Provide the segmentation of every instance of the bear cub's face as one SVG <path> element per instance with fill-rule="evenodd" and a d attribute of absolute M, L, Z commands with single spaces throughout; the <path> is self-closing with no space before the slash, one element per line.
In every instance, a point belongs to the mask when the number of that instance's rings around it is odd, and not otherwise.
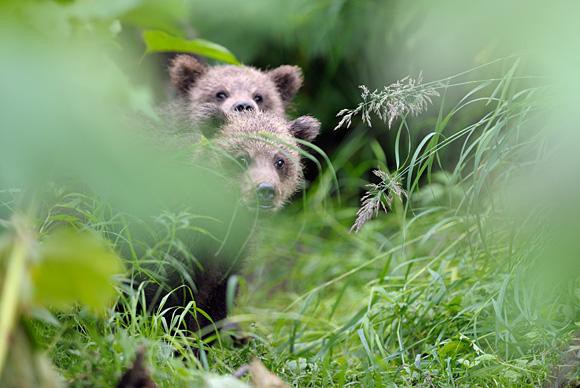
<path fill-rule="evenodd" d="M 227 115 L 231 113 L 253 111 L 271 112 L 278 115 L 283 115 L 286 107 L 291 101 L 302 84 L 302 74 L 300 68 L 294 66 L 284 65 L 269 71 L 262 71 L 246 66 L 222 65 L 209 67 L 198 62 L 194 57 L 187 55 L 177 55 L 170 65 L 170 74 L 172 83 L 177 89 L 180 95 L 184 99 L 192 120 L 210 115 Z"/>
<path fill-rule="evenodd" d="M 320 122 L 311 116 L 302 116 L 292 121 L 288 121 L 276 115 L 259 112 L 228 115 L 228 121 L 221 130 L 216 139 L 218 146 L 237 160 L 236 167 L 240 174 L 242 198 L 250 206 L 256 204 L 261 208 L 275 211 L 281 208 L 284 204 L 300 187 L 303 180 L 303 173 L 297 139 L 311 141 L 318 135 L 320 128 Z"/>

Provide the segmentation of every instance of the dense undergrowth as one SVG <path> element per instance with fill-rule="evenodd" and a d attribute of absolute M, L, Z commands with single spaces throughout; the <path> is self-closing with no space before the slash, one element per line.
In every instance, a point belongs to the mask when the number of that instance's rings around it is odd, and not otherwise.
<path fill-rule="evenodd" d="M 197 227 L 200 214 L 184 205 L 183 210 L 171 211 L 159 206 L 158 198 L 206 203 L 189 171 L 163 171 L 171 162 L 135 151 L 139 144 L 119 133 L 128 112 L 151 113 L 151 94 L 131 84 L 140 77 L 125 77 L 137 60 L 125 46 L 136 30 L 149 30 L 146 52 L 184 49 L 222 61 L 237 62 L 228 50 L 204 41 L 187 42 L 179 37 L 182 26 L 174 21 L 189 11 L 180 3 L 103 2 L 100 7 L 78 1 L 8 6 L 20 17 L 2 27 L 17 34 L 2 34 L 3 68 L 13 70 L 10 76 L 0 74 L 0 101 L 5 109 L 0 128 L 0 232 L 0 307 L 11 314 L 0 316 L 0 355 L 8 350 L 6 363 L 0 358 L 0 374 L 14 372 L 40 350 L 60 374 L 70 386 L 112 386 L 133 361 L 139 349 L 145 349 L 146 365 L 159 386 L 225 386 L 218 376 L 230 375 L 256 357 L 291 386 L 540 386 L 560 379 L 578 384 L 578 364 L 573 339 L 578 336 L 580 293 L 577 234 L 576 133 L 563 130 L 569 119 L 567 105 L 553 96 L 561 90 L 553 78 L 527 76 L 529 69 L 515 55 L 491 61 L 440 80 L 405 78 L 373 93 L 364 87 L 360 106 L 355 85 L 349 85 L 354 107 L 334 105 L 339 93 L 330 80 L 332 70 L 344 69 L 341 61 L 324 63 L 328 79 L 315 77 L 320 55 L 357 59 L 319 41 L 296 55 L 305 62 L 306 83 L 321 89 L 299 101 L 300 109 L 318 102 L 326 114 L 343 112 L 331 122 L 326 119 L 324 139 L 339 138 L 326 153 L 315 145 L 303 144 L 311 183 L 279 214 L 261 214 L 243 274 L 237 278 L 239 293 L 231 317 L 252 340 L 240 348 L 224 333 L 210 347 L 196 336 L 175 329 L 183 315 L 168 323 L 160 314 L 143 315 L 136 308 L 144 293 L 127 285 L 147 265 L 172 260 L 170 252 L 184 247 L 181 236 L 205 232 Z M 345 19 L 359 9 L 354 2 L 320 2 L 295 27 L 317 27 L 316 18 L 332 18 L 323 34 L 334 36 L 344 26 L 356 39 L 364 29 L 358 18 Z M 65 225 L 107 242 L 112 251 L 95 248 L 102 260 L 78 252 L 95 244 L 73 236 L 59 253 L 70 267 L 51 267 L 53 278 L 39 276 L 39 264 L 55 258 L 53 231 Z M 132 233 L 131 225 L 150 226 L 154 239 L 147 244 Z M 57 283 L 71 284 L 67 294 L 50 293 Z M 126 270 L 120 270 L 110 254 L 113 250 L 121 256 Z M 378 4 L 368 0 L 363 12 L 372 12 Z M 204 314 L 191 306 L 182 314 Z M 37 71 L 37 56 L 48 71 Z M 350 128 L 339 128 L 346 113 Z M 58 29 L 47 28 L 43 20 L 54 22 Z M 94 290 L 93 295 L 73 294 L 82 290 Z M 124 309 L 115 309 L 110 293 Z M 116 64 L 101 52 L 113 53 Z M 84 178 L 69 185 L 70 176 Z M 301 34 L 296 44 L 307 44 Z M 114 290 L 108 283 L 114 272 Z M 24 46 L 35 56 L 21 53 Z M 39 107 L 32 116 L 29 106 Z"/>
<path fill-rule="evenodd" d="M 353 178 L 372 167 L 387 169 L 390 161 L 371 144 L 375 159 L 361 165 L 352 164 L 349 157 L 368 145 L 362 128 L 352 129 L 349 145 L 330 157 L 331 163 L 295 205 L 276 215 L 261 217 L 255 251 L 248 260 L 244 277 L 240 277 L 241 291 L 232 321 L 239 322 L 252 339 L 247 347 L 237 348 L 226 335 L 210 348 L 184 335 L 168 334 L 167 327 L 173 325 L 156 316 L 146 318 L 133 312 L 138 293 L 123 294 L 122 300 L 133 313 L 128 321 L 111 309 L 103 319 L 96 319 L 81 309 L 69 314 L 59 314 L 60 326 L 40 329 L 42 341 L 62 374 L 74 385 L 108 385 L 129 365 L 137 349 L 144 345 L 154 378 L 161 385 L 200 383 L 207 373 L 230 374 L 256 356 L 284 380 L 295 386 L 474 385 L 541 385 L 551 378 L 559 359 L 573 335 L 578 317 L 577 282 L 560 280 L 558 291 L 536 282 L 543 241 L 536 228 L 546 218 L 519 220 L 503 182 L 522 180 L 522 167 L 536 162 L 544 134 L 541 130 L 521 132 L 531 120 L 538 120 L 537 88 L 518 88 L 517 61 L 508 60 L 512 66 L 504 77 L 471 83 L 465 98 L 447 112 L 442 106 L 434 131 L 426 136 L 420 148 L 397 152 L 399 168 L 389 173 L 406 189 L 406 197 L 395 197 L 391 207 L 353 233 L 351 227 L 357 208 L 352 206 L 363 183 Z M 90 218 L 84 225 L 117 241 L 108 230 L 119 230 L 120 218 L 97 204 L 68 193 L 66 198 Z M 187 213 L 159 218 L 168 232 L 147 253 L 147 257 L 159 259 L 175 237 L 175 230 L 186 225 Z M 457 114 L 474 104 L 481 104 L 483 115 L 463 129 L 452 128 Z M 458 143 L 461 151 L 449 165 L 438 157 Z M 437 84 L 443 95 L 454 84 L 464 84 L 454 77 Z M 408 129 L 404 119 L 399 125 L 397 138 L 403 137 Z M 197 359 L 189 346 L 205 348 Z M 549 297 L 543 287 L 555 292 Z"/>

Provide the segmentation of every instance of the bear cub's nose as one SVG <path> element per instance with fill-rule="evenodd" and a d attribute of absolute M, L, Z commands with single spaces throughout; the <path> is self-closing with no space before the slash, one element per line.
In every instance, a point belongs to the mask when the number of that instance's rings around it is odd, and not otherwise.
<path fill-rule="evenodd" d="M 274 186 L 268 183 L 260 183 L 257 187 L 257 198 L 261 207 L 268 208 L 272 207 L 275 195 L 275 191 Z"/>
<path fill-rule="evenodd" d="M 234 106 L 234 110 L 238 112 L 246 111 L 250 111 L 254 110 L 254 106 L 247 102 L 240 102 L 242 103 L 238 103 Z"/>

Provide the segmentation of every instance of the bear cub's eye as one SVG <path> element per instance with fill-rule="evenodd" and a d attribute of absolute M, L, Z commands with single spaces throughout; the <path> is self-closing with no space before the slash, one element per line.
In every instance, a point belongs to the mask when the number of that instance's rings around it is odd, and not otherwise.
<path fill-rule="evenodd" d="M 284 167 L 285 163 L 286 162 L 282 159 L 277 159 L 274 164 L 276 168 L 280 170 L 281 169 Z"/>
<path fill-rule="evenodd" d="M 264 100 L 263 99 L 262 95 L 258 94 L 257 93 L 254 97 L 254 101 L 259 104 L 260 103 Z"/>
<path fill-rule="evenodd" d="M 228 96 L 226 92 L 224 91 L 220 91 L 215 94 L 216 98 L 221 101 L 225 100 Z"/>

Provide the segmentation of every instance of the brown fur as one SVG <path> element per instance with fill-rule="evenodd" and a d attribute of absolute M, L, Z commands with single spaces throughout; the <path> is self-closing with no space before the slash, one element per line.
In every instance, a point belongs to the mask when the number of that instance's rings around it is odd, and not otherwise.
<path fill-rule="evenodd" d="M 288 105 L 292 100 L 301 86 L 303 81 L 301 69 L 295 66 L 284 65 L 269 71 L 263 71 L 247 66 L 221 65 L 210 67 L 203 65 L 190 55 L 179 55 L 172 61 L 169 69 L 172 83 L 179 93 L 186 113 L 190 120 L 197 123 L 207 117 L 207 111 L 224 115 L 236 112 L 236 108 L 242 104 L 254 111 L 271 112 L 277 115 L 283 116 Z"/>

